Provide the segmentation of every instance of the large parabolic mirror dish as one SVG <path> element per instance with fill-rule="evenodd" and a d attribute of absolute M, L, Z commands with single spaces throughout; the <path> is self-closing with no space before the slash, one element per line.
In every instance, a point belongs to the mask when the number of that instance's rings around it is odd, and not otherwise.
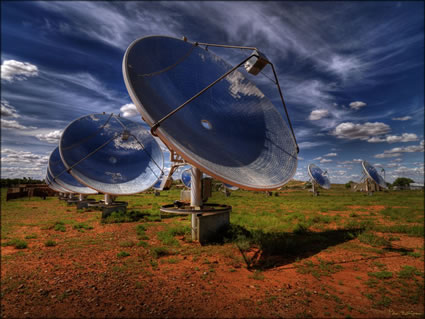
<path fill-rule="evenodd" d="M 308 169 L 308 173 L 311 179 L 315 182 L 321 187 L 325 189 L 330 189 L 331 185 L 330 181 L 328 177 L 322 169 L 321 169 L 317 166 L 313 164 L 309 164 Z"/>
<path fill-rule="evenodd" d="M 384 179 L 377 171 L 373 166 L 366 161 L 362 161 L 362 167 L 367 177 L 368 177 L 381 187 L 385 189 L 387 189 L 388 188 Z"/>
<path fill-rule="evenodd" d="M 51 154 L 49 159 L 48 168 L 51 174 L 54 178 L 54 181 L 62 187 L 72 192 L 85 195 L 93 194 L 97 194 L 96 191 L 80 183 L 70 174 L 66 170 L 66 168 L 62 161 L 58 147 L 57 146 Z"/>
<path fill-rule="evenodd" d="M 140 124 L 112 114 L 91 114 L 80 118 L 70 123 L 62 134 L 59 144 L 60 155 L 65 166 L 76 179 L 83 184 L 104 194 L 121 195 L 139 193 L 149 188 L 156 183 L 162 174 L 164 159 L 160 147 L 148 130 Z"/>
<path fill-rule="evenodd" d="M 207 174 L 223 182 L 246 189 L 255 190 L 266 190 L 279 188 L 292 178 L 295 173 L 297 165 L 297 149 L 296 142 L 281 114 L 266 96 L 251 82 L 246 78 L 246 71 L 241 68 L 231 73 L 162 123 L 155 132 L 162 141 L 191 164 Z M 165 116 L 230 70 L 232 66 L 215 54 L 195 44 L 174 38 L 162 36 L 152 36 L 139 39 L 133 42 L 126 51 L 123 62 L 123 71 L 126 87 L 133 101 L 144 119 L 151 127 Z"/>

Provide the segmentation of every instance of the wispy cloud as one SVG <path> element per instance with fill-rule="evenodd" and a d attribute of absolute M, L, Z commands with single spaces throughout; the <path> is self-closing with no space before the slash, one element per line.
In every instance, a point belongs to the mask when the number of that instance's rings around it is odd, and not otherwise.
<path fill-rule="evenodd" d="M 351 109 L 358 110 L 366 106 L 367 104 L 364 102 L 358 101 L 354 101 L 356 102 L 351 102 L 349 105 Z"/>
<path fill-rule="evenodd" d="M 412 119 L 412 117 L 410 116 L 406 116 L 402 117 L 393 117 L 392 120 L 399 121 L 406 121 Z"/>

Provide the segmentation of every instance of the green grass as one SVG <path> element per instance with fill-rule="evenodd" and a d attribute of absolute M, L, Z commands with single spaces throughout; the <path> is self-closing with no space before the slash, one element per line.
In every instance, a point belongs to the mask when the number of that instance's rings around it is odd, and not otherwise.
<path fill-rule="evenodd" d="M 124 258 L 130 256 L 130 254 L 128 252 L 122 251 L 118 253 L 117 252 L 117 257 L 120 258 Z"/>
<path fill-rule="evenodd" d="M 375 277 L 382 280 L 384 279 L 388 279 L 393 277 L 393 273 L 389 271 L 380 271 L 378 272 L 369 272 L 368 275 L 372 277 Z"/>
<path fill-rule="evenodd" d="M 398 278 L 408 279 L 412 279 L 416 277 L 414 276 L 419 276 L 423 274 L 413 266 L 411 266 L 405 265 L 407 266 L 403 266 L 401 270 L 397 273 Z"/>
<path fill-rule="evenodd" d="M 93 226 L 89 225 L 86 223 L 78 223 L 74 225 L 73 228 L 78 230 L 79 231 L 90 230 L 94 228 Z"/>
<path fill-rule="evenodd" d="M 165 256 L 170 255 L 173 253 L 166 247 L 152 247 L 151 249 L 151 253 L 154 258 L 159 258 Z"/>
<path fill-rule="evenodd" d="M 311 260 L 304 261 L 302 264 L 296 266 L 297 268 L 297 272 L 301 274 L 310 274 L 316 278 L 319 279 L 323 276 L 332 276 L 332 274 L 336 273 L 342 270 L 344 268 L 340 265 L 332 263 L 334 262 L 329 261 L 325 261 L 320 259 L 318 264 L 313 263 Z"/>
<path fill-rule="evenodd" d="M 17 249 L 24 249 L 28 247 L 28 245 L 26 241 L 19 239 L 12 239 L 2 244 L 2 246 L 6 247 L 7 246 L 13 246 Z"/>
<path fill-rule="evenodd" d="M 367 244 L 373 247 L 389 246 L 389 242 L 385 239 L 379 236 L 378 236 L 372 232 L 362 232 L 358 237 L 359 241 L 363 243 Z"/>
<path fill-rule="evenodd" d="M 57 242 L 53 240 L 48 240 L 45 242 L 45 246 L 48 247 L 53 247 L 57 245 Z"/>
<path fill-rule="evenodd" d="M 135 246 L 135 243 L 132 241 L 123 241 L 125 242 L 120 242 L 119 246 L 122 247 L 131 247 Z"/>
<path fill-rule="evenodd" d="M 38 236 L 35 234 L 28 234 L 30 235 L 26 235 L 25 238 L 26 239 L 36 239 Z"/>
<path fill-rule="evenodd" d="M 64 222 L 62 221 L 58 221 L 54 224 L 53 228 L 55 231 L 59 231 L 64 232 L 66 231 L 66 227 Z"/>

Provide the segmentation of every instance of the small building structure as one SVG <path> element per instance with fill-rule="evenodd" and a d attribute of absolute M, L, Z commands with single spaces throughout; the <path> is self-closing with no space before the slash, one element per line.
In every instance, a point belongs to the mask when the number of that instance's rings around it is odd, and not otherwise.
<path fill-rule="evenodd" d="M 423 190 L 424 188 L 424 184 L 418 183 L 410 183 L 409 185 L 409 189 L 412 190 Z"/>

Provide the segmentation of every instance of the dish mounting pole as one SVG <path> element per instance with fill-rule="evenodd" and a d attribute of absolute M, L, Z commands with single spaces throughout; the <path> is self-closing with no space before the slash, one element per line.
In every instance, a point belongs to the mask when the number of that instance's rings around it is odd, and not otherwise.
<path fill-rule="evenodd" d="M 202 174 L 201 170 L 197 168 L 192 166 L 191 169 L 191 187 L 190 191 L 191 197 L 191 202 L 190 206 L 195 210 L 201 210 L 202 202 Z M 196 241 L 197 235 L 197 231 L 196 214 L 192 214 L 191 217 L 192 239 Z"/>

